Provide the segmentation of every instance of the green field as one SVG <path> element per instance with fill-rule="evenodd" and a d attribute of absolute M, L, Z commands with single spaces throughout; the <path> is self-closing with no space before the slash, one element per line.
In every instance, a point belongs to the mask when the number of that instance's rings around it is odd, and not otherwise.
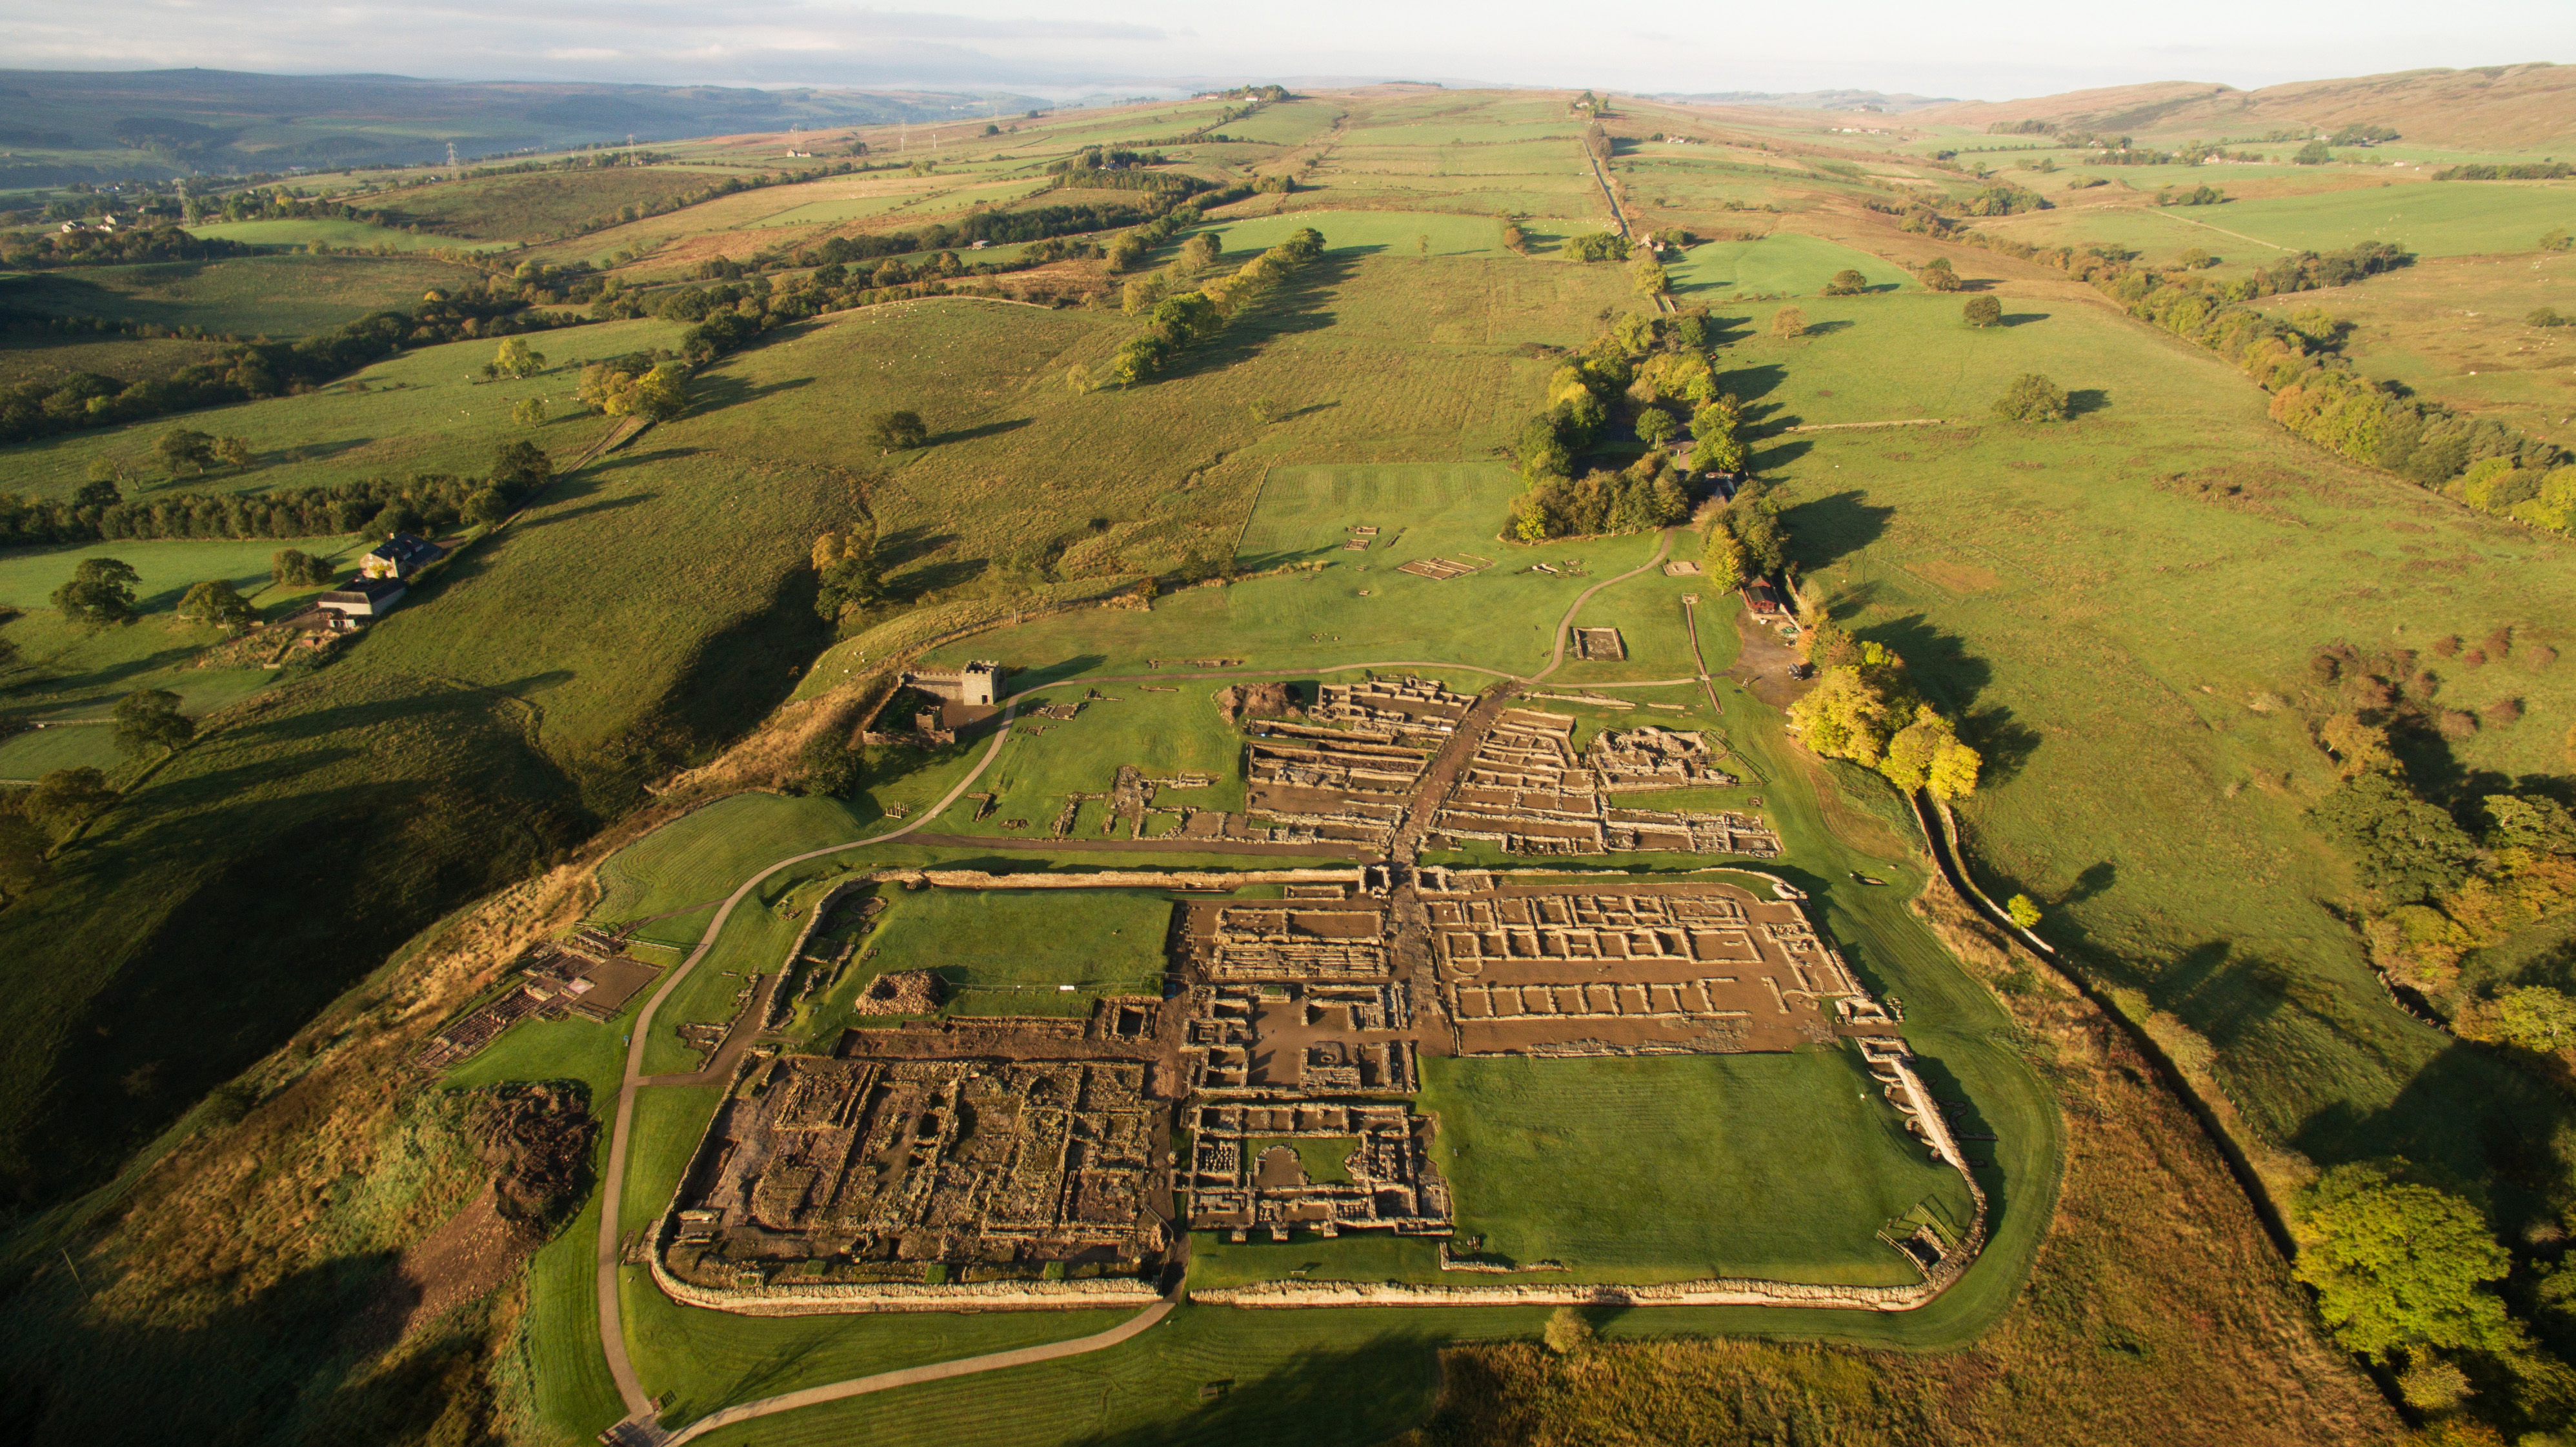
<path fill-rule="evenodd" d="M 1240 732 L 1227 727 L 1211 699 L 1219 684 L 1182 677 L 1169 686 L 1178 692 L 1150 692 L 1138 684 L 1045 688 L 1042 672 L 1009 679 L 1009 687 L 1036 689 L 1019 699 L 1023 714 L 1002 757 L 976 784 L 997 796 L 985 818 L 972 817 L 984 807 L 977 800 L 961 800 L 932 823 L 941 833 L 990 835 L 1024 842 L 1047 836 L 1068 794 L 1109 792 L 1122 765 L 1135 765 L 1151 777 L 1170 777 L 1185 771 L 1215 777 L 1211 788 L 1160 792 L 1157 806 L 1229 810 L 1243 807 Z M 1060 724 L 1029 715 L 1041 701 L 1077 701 L 1093 690 L 1110 698 L 1088 703 L 1075 719 Z M 1097 839 L 1109 819 L 1104 802 L 1094 801 L 1082 805 L 1074 836 Z M 1172 829 L 1172 820 L 1148 815 L 1149 834 Z M 1020 829 L 1005 828 L 1009 820 L 1026 821 Z"/>
<path fill-rule="evenodd" d="M 460 265 L 427 257 L 257 256 L 202 262 L 170 262 L 24 274 L 0 278 L 0 306 L 55 315 L 100 317 L 166 328 L 193 327 L 215 334 L 286 339 L 319 333 L 377 311 L 410 309 L 428 288 L 453 287 L 473 274 Z M 262 226 L 345 225 L 350 223 L 253 223 Z"/>
<path fill-rule="evenodd" d="M 2234 260 L 2265 264 L 2285 253 L 2338 250 L 2366 241 L 2392 242 L 2425 258 L 2532 252 L 2541 234 L 2576 218 L 2576 188 L 2564 183 L 2391 181 L 2377 185 L 2231 200 L 2223 205 L 2153 210 L 2097 206 L 1978 221 L 1976 227 L 2037 245 L 2117 241 L 2159 259 L 2193 245 Z M 2170 178 L 2172 184 L 2228 184 L 2233 175 Z M 2121 178 L 2148 191 L 2161 182 L 2141 175 Z"/>
<path fill-rule="evenodd" d="M 255 451 L 254 467 L 165 478 L 152 450 L 155 439 L 182 421 L 164 417 L 117 427 L 63 434 L 0 449 L 0 464 L 17 492 L 39 497 L 67 497 L 78 489 L 93 461 L 112 458 L 149 481 L 146 492 L 229 493 L 328 485 L 370 475 L 484 474 L 499 443 L 529 439 L 561 459 L 586 448 L 613 424 L 578 407 L 579 362 L 668 345 L 683 328 L 666 321 L 640 320 L 587 326 L 540 336 L 530 342 L 552 364 L 549 371 L 524 380 L 484 382 L 478 374 L 497 349 L 491 341 L 462 341 L 401 353 L 316 392 L 217 407 L 186 414 L 183 425 L 215 434 L 243 437 Z M 513 405 L 529 397 L 547 401 L 551 421 L 531 430 L 512 421 Z"/>
<path fill-rule="evenodd" d="M 1751 242 L 1707 242 L 1691 247 L 1679 262 L 1665 264 L 1675 294 L 1684 300 L 1717 303 L 1726 295 L 1801 296 L 1817 294 L 1838 271 L 1856 269 L 1866 276 L 1872 293 L 1919 289 L 1902 267 L 1822 239 L 1786 232 Z"/>
<path fill-rule="evenodd" d="M 1782 390 L 1787 409 L 1811 420 L 1957 410 L 2027 366 L 2107 394 L 2104 409 L 2057 429 L 1994 425 L 1816 436 L 1788 441 L 1773 453 L 1793 483 L 1790 525 L 1809 575 L 1858 631 L 1900 650 L 1934 699 L 1970 720 L 1988 752 L 1988 784 L 1962 812 L 1989 892 L 2027 891 L 2055 913 L 2051 934 L 2094 979 L 2135 987 L 2213 1042 L 2228 1097 L 2266 1139 L 2324 1162 L 2396 1152 L 2476 1171 L 2482 1132 L 2565 1109 L 2525 1076 L 2414 1023 L 2392 1007 L 2329 905 L 2345 887 L 2340 864 L 2310 845 L 2300 816 L 2332 778 L 2299 720 L 2262 702 L 2295 687 L 2307 652 L 2329 641 L 2483 634 L 2510 621 L 2552 637 L 2576 596 L 2557 546 L 2319 456 L 2266 424 L 2262 396 L 2220 364 L 2084 305 L 1943 348 L 1951 376 L 1892 378 L 1883 363 L 1915 304 L 1900 297 L 1880 317 L 1809 343 Z M 2463 762 L 2511 775 L 2563 768 L 2560 720 L 2576 712 L 2576 675 L 2520 662 L 2445 679 L 2447 708 L 2521 696 L 2537 718 L 2457 745 Z M 2390 586 L 2422 555 L 2515 580 L 2509 595 Z M 2177 477 L 2239 484 L 2227 502 L 2204 501 Z M 2509 1222 L 2538 1204 L 2500 1189 L 2498 1214 Z M 1921 337 L 1943 324 L 1927 297 Z M 2195 584 L 2221 568 L 2227 587 Z"/>
<path fill-rule="evenodd" d="M 1453 1186 L 1459 1233 L 1484 1237 L 1486 1253 L 1512 1263 L 1560 1261 L 1583 1279 L 1669 1280 L 1727 1276 L 1895 1286 L 1920 1279 L 1910 1260 L 1875 1234 L 1888 1222 L 1930 1199 L 1942 1218 L 1964 1229 L 1974 1209 L 1964 1184 L 1911 1137 L 1851 1049 L 1772 1055 L 1569 1059 L 1426 1059 L 1420 1108 L 1441 1117 L 1433 1158 Z"/>

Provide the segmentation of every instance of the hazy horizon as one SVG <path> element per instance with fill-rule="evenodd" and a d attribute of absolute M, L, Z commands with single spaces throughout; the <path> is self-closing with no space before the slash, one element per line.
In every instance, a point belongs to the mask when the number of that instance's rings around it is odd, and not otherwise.
<path fill-rule="evenodd" d="M 581 0 L 536 14 L 479 0 L 410 7 L 358 0 L 318 13 L 266 0 L 216 6 L 189 0 L 99 0 L 76 11 L 13 0 L 0 6 L 0 37 L 13 69 L 117 71 L 198 67 L 286 75 L 386 73 L 427 79 L 1022 91 L 1051 96 L 1281 78 L 1313 83 L 1411 79 L 1454 85 L 1591 87 L 1650 93 L 1859 91 L 1994 100 L 2155 81 L 2215 82 L 2246 89 L 2293 81 L 2413 70 L 2527 64 L 2576 51 L 2576 8 L 2471 0 L 2436 13 L 2378 0 L 2345 7 L 2327 21 L 2188 0 L 2157 15 L 2155 44 L 2127 44 L 2126 20 L 2018 1 L 1944 13 L 1873 0 L 1836 10 L 1827 32 L 1807 13 L 1641 13 L 1575 23 L 1525 0 L 1478 7 L 1360 5 L 1338 0 L 1300 11 L 1292 25 L 1262 14 L 1222 15 L 1164 0 L 1064 6 L 1037 18 L 1015 5 L 968 0 L 939 11 L 889 11 L 826 3 L 790 3 L 739 16 L 664 3 L 614 6 Z"/>

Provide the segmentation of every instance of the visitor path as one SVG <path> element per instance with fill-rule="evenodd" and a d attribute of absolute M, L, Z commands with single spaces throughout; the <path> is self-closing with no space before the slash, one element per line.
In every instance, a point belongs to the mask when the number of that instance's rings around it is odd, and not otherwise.
<path fill-rule="evenodd" d="M 784 1411 L 903 1386 L 1099 1351 L 1126 1341 L 1161 1320 L 1175 1302 L 1168 1297 L 1115 1328 L 1091 1336 L 862 1377 L 725 1407 L 676 1431 L 665 1429 L 632 1364 L 623 1333 L 620 1293 L 621 1218 L 637 1090 L 650 1084 L 699 1083 L 713 1070 L 653 1077 L 642 1069 L 651 1029 L 660 1006 L 711 951 L 734 911 L 772 876 L 804 862 L 913 835 L 957 803 L 1000 756 L 1019 706 L 1016 695 L 1007 701 L 991 740 L 972 770 L 913 822 L 886 832 L 785 857 L 749 877 L 724 900 L 693 951 L 670 974 L 639 1011 L 631 1033 L 612 1126 L 595 1263 L 598 1318 L 604 1355 L 629 1415 L 607 1435 L 622 1447 L 669 1447 L 728 1425 Z M 1569 631 L 1581 608 L 1599 591 L 1659 567 L 1671 551 L 1675 529 L 1665 529 L 1653 556 L 1639 567 L 1594 584 L 1576 597 L 1555 625 L 1555 643 L 1546 668 L 1524 678 L 1474 666 L 1425 662 L 1355 664 L 1270 675 L 1212 670 L 1194 676 L 1286 676 L 1364 668 L 1418 667 L 1496 675 L 1507 680 L 1470 714 L 1487 726 L 1519 685 L 1541 681 L 1562 667 Z M 917 841 L 948 847 L 1007 847 L 1018 841 L 926 834 Z M 1082 678 L 1083 683 L 1151 681 L 1179 674 Z M 1483 731 L 1461 725 L 1447 753 L 1466 754 L 1455 743 Z M 1418 800 L 1407 816 L 1427 814 Z M 735 1031 L 747 1045 L 750 1032 L 738 1025 Z"/>

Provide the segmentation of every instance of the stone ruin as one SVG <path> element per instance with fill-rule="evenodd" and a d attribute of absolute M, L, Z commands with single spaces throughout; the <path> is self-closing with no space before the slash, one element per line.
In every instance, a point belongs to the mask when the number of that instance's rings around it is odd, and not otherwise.
<path fill-rule="evenodd" d="M 1409 992 L 1392 984 L 1326 985 L 1269 982 L 1248 984 L 1199 984 L 1189 988 L 1186 1032 L 1180 1047 L 1191 1094 L 1209 1097 L 1270 1093 L 1411 1095 L 1419 1084 Z"/>
<path fill-rule="evenodd" d="M 1449 692 L 1440 683 L 1409 677 L 1399 680 L 1376 679 L 1358 683 L 1326 683 L 1319 686 L 1317 703 L 1308 713 L 1314 723 L 1339 725 L 1361 735 L 1384 734 L 1392 740 L 1433 745 L 1454 732 L 1474 704 L 1473 698 Z"/>
<path fill-rule="evenodd" d="M 442 1073 L 483 1050 L 519 1021 L 527 1018 L 560 1019 L 573 1014 L 602 1024 L 614 1019 L 635 996 L 659 978 L 660 967 L 626 956 L 624 938 L 585 924 L 563 940 L 539 943 L 517 962 L 518 975 L 510 987 L 451 1022 L 413 1056 L 413 1067 L 426 1073 Z"/>
<path fill-rule="evenodd" d="M 1283 1242 L 1298 1228 L 1329 1237 L 1351 1229 L 1381 1230 L 1400 1235 L 1447 1236 L 1454 1225 L 1449 1189 L 1428 1158 L 1433 1122 L 1402 1104 L 1294 1100 L 1197 1104 L 1190 1110 L 1191 1162 L 1186 1174 L 1192 1229 L 1224 1231 L 1238 1243 L 1258 1229 Z M 1322 1142 L 1328 1150 L 1348 1146 L 1341 1160 L 1343 1181 L 1310 1179 L 1294 1141 Z"/>
<path fill-rule="evenodd" d="M 1087 1275 L 1136 1275 L 1154 1270 L 1171 1244 L 1170 1228 L 1152 1207 L 1158 1162 L 1168 1156 L 1167 1115 L 1147 1097 L 1148 1063 L 1133 1060 L 835 1059 L 788 1054 L 757 1067 L 721 1105 L 675 1202 L 663 1265 L 677 1279 L 705 1286 L 751 1286 L 791 1268 L 806 1280 L 921 1282 L 926 1263 L 957 1263 L 987 1279 L 1042 1276 L 1080 1265 Z"/>
<path fill-rule="evenodd" d="M 1579 661 L 1624 661 L 1627 656 L 1623 640 L 1618 630 L 1612 627 L 1579 627 L 1572 630 L 1575 655 Z"/>
<path fill-rule="evenodd" d="M 1383 909 L 1372 899 L 1207 902 L 1185 905 L 1185 962 L 1192 976 L 1213 983 L 1265 981 L 1343 983 L 1389 979 L 1390 970 Z"/>
<path fill-rule="evenodd" d="M 1613 807 L 1612 793 L 1680 787 L 1733 785 L 1738 780 L 1717 770 L 1705 736 L 1648 726 L 1622 732 L 1604 731 L 1578 761 L 1571 744 L 1575 718 L 1515 707 L 1504 711 L 1481 741 L 1434 818 L 1431 833 L 1448 841 L 1483 840 L 1516 855 L 1570 855 L 1654 851 L 1775 857 L 1782 851 L 1777 832 L 1757 816 L 1737 811 L 1663 811 Z"/>
<path fill-rule="evenodd" d="M 932 1015 L 938 1008 L 943 994 L 938 976 L 929 971 L 905 971 L 881 974 L 859 991 L 852 1005 L 854 1013 L 865 1016 Z"/>
<path fill-rule="evenodd" d="M 1283 722 L 1258 724 L 1246 746 L 1245 765 L 1249 785 L 1248 816 L 1270 827 L 1281 842 L 1350 841 L 1381 850 L 1388 848 L 1429 760 L 1428 749 L 1394 742 L 1390 732 L 1373 730 L 1362 733 Z"/>
<path fill-rule="evenodd" d="M 1426 871 L 1422 896 L 1430 925 L 1441 1001 L 1457 1054 L 1560 1055 L 1710 1053 L 1791 1048 L 1835 1039 L 1837 1026 L 1857 1023 L 1849 1002 L 1875 1004 L 1792 901 L 1762 901 L 1734 884 L 1699 882 L 1588 889 L 1513 885 L 1483 871 Z"/>

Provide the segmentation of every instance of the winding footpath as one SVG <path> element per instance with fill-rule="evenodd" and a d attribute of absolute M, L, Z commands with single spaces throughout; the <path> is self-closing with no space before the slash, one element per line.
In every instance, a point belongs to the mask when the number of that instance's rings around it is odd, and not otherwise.
<path fill-rule="evenodd" d="M 888 843 L 921 830 L 953 806 L 999 758 L 1018 708 L 1017 695 L 1008 700 L 982 758 L 938 802 L 898 829 L 781 858 L 746 880 L 724 900 L 697 945 L 642 1006 L 632 1028 L 611 1131 L 595 1263 L 598 1320 L 604 1356 L 629 1416 L 610 1430 L 610 1440 L 639 1447 L 676 1447 L 715 1430 L 776 1413 L 920 1383 L 1096 1352 L 1121 1344 L 1163 1320 L 1177 1302 L 1177 1291 L 1116 1327 L 1090 1336 L 887 1372 L 763 1398 L 719 1409 L 673 1432 L 658 1425 L 658 1406 L 642 1387 L 624 1339 L 620 1294 L 621 1218 L 637 1091 L 651 1084 L 696 1082 L 701 1075 L 648 1077 L 643 1068 L 652 1025 L 661 1006 L 712 950 L 734 911 L 764 883 L 793 866 L 838 853 Z M 1426 662 L 1356 664 L 1275 674 L 1236 671 L 1087 678 L 1081 682 L 1136 682 L 1184 676 L 1290 676 L 1364 668 L 1418 667 L 1489 674 L 1521 684 L 1538 683 L 1562 667 L 1573 620 L 1596 593 L 1661 566 L 1671 550 L 1676 529 L 1666 528 L 1652 557 L 1639 567 L 1594 584 L 1576 597 L 1558 621 L 1547 667 L 1526 678 L 1474 666 Z M 925 835 L 923 842 L 949 843 L 951 836 Z"/>

